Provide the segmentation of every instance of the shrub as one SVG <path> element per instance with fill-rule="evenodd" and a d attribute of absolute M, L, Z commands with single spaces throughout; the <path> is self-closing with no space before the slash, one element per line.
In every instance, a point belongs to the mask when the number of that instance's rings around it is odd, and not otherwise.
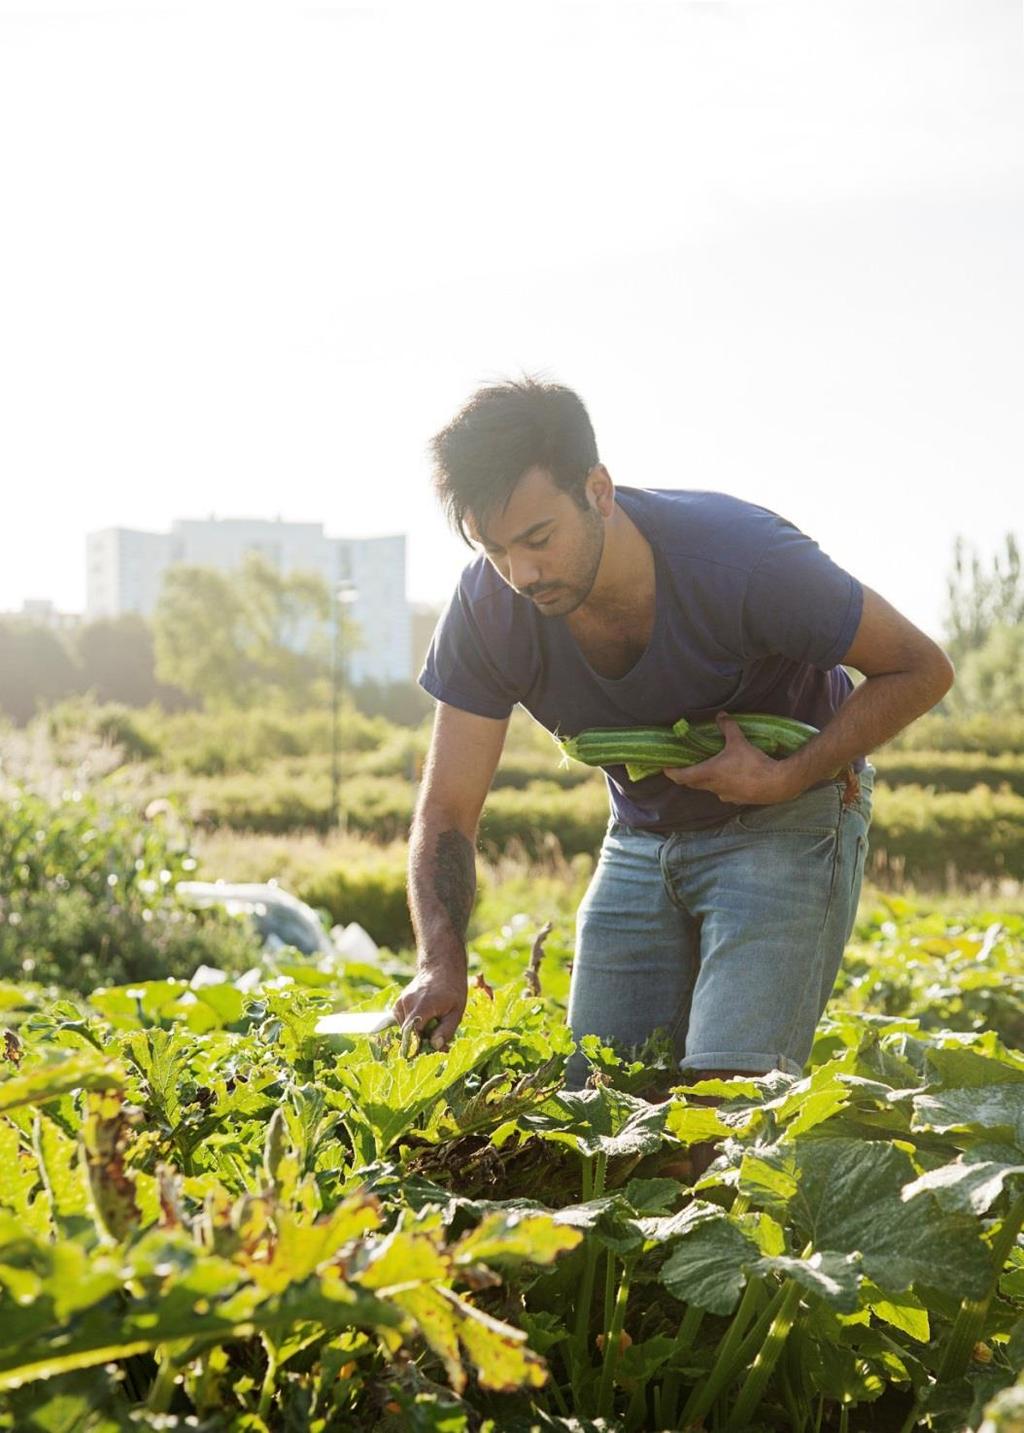
<path fill-rule="evenodd" d="M 328 912 L 333 923 L 347 924 L 353 920 L 365 928 L 377 943 L 396 949 L 408 947 L 414 940 L 407 898 L 406 873 L 404 864 L 371 864 L 360 867 L 335 867 L 318 872 L 300 885 L 296 894 L 310 905 Z"/>
<path fill-rule="evenodd" d="M 882 780 L 890 787 L 910 784 L 926 786 L 939 790 L 966 792 L 981 784 L 996 790 L 1004 788 L 1024 797 L 1024 754 L 1008 753 L 993 756 L 981 751 L 898 751 L 891 748 L 885 748 L 872 758 Z"/>
<path fill-rule="evenodd" d="M 916 721 L 885 748 L 885 752 L 926 751 L 948 751 L 981 752 L 991 756 L 1011 754 L 1024 755 L 1024 715 L 1017 712 L 1005 712 L 962 717 L 953 717 L 936 713 L 927 715 Z"/>
<path fill-rule="evenodd" d="M 180 905 L 174 894 L 175 885 L 195 868 L 187 848 L 156 823 L 146 823 L 125 808 L 101 805 L 95 798 L 75 796 L 53 806 L 25 792 L 0 808 L 0 975 L 55 983 L 84 993 L 98 984 L 190 975 L 201 962 L 239 969 L 255 960 L 259 946 L 250 931 L 218 912 L 196 913 Z"/>
<path fill-rule="evenodd" d="M 98 744 L 117 747 L 124 761 L 147 761 L 157 756 L 160 750 L 149 729 L 145 714 L 119 703 L 98 703 L 90 695 L 68 698 L 50 709 L 40 718 L 58 756 L 66 754 L 69 748 L 80 748 L 83 738 L 90 738 Z"/>
<path fill-rule="evenodd" d="M 1001 794 L 981 785 L 968 793 L 935 793 L 919 786 L 905 786 L 891 790 L 881 784 L 876 790 L 870 840 L 876 873 L 897 873 L 910 879 L 942 883 L 954 876 L 1007 876 L 1018 880 L 1024 878 L 1024 798 L 1008 792 Z"/>
<path fill-rule="evenodd" d="M 608 796 L 603 782 L 586 782 L 570 790 L 564 790 L 552 782 L 533 782 L 523 789 L 500 789 L 491 793 L 486 803 L 481 824 L 481 842 L 486 852 L 501 851 L 513 843 L 519 843 L 528 855 L 536 858 L 557 850 L 569 857 L 584 853 L 595 853 L 600 846 L 608 820 Z"/>

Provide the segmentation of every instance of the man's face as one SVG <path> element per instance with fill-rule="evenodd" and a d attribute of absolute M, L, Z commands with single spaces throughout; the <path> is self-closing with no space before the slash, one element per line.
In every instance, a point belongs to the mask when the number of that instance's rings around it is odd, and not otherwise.
<path fill-rule="evenodd" d="M 479 525 L 471 515 L 467 522 L 468 534 L 479 544 L 504 581 L 533 602 L 537 611 L 545 617 L 565 616 L 577 609 L 589 596 L 599 568 L 604 544 L 604 518 L 591 500 L 585 512 L 570 494 L 558 488 L 544 469 L 530 469 L 517 484 L 506 506 Z"/>

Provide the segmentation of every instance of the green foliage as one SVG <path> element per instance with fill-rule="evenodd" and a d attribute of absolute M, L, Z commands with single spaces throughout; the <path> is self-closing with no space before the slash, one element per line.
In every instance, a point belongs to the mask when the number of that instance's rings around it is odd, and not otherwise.
<path fill-rule="evenodd" d="M 395 1032 L 360 1040 L 315 1035 L 322 1011 L 393 1000 L 395 985 L 368 987 L 358 968 L 281 967 L 256 991 L 161 980 L 97 991 L 89 1001 L 52 1003 L 0 985 L 9 1032 L 0 1053 L 0 1427 L 152 1427 L 380 1429 L 536 1429 L 712 1427 L 794 1433 L 837 1427 L 1008 1428 L 1024 1340 L 1024 1255 L 1014 1246 L 1024 1183 L 1024 1057 L 980 1027 L 999 1012 L 970 974 L 1019 990 L 1024 922 L 957 922 L 889 901 L 861 924 L 847 982 L 822 1023 L 808 1071 L 676 1087 L 654 1105 L 632 1093 L 630 1059 L 591 1042 L 598 1080 L 580 1093 L 558 1089 L 570 1044 L 564 1024 L 565 981 L 523 995 L 525 941 L 488 934 L 470 956 L 504 984 L 472 989 L 465 1019 L 449 1052 L 416 1051 Z M 687 1147 L 716 1138 L 718 1156 L 693 1190 L 672 1174 Z M 939 1028 L 946 1011 L 961 1016 L 959 1032 Z M 942 1372 L 964 1351 L 966 1377 Z"/>
<path fill-rule="evenodd" d="M 215 708 L 246 706 L 268 692 L 298 707 L 309 699 L 314 681 L 325 673 L 327 660 L 325 625 L 330 615 L 329 591 L 321 578 L 312 573 L 283 574 L 257 554 L 250 554 L 238 572 L 224 573 L 211 568 L 176 565 L 167 571 L 154 618 L 157 675 Z"/>
<path fill-rule="evenodd" d="M 190 776 L 255 775 L 278 762 L 308 758 L 325 770 L 330 748 L 330 713 L 325 704 L 298 712 L 268 700 L 246 710 L 223 712 L 193 710 L 167 714 L 150 708 L 144 715 L 145 729 L 160 750 L 160 769 L 166 772 L 183 772 Z M 362 758 L 368 763 L 393 761 L 393 768 L 381 770 L 381 774 L 406 771 L 409 741 L 425 750 L 426 738 L 404 730 L 397 730 L 382 719 L 364 716 L 346 700 L 340 714 L 339 729 L 343 763 Z"/>
<path fill-rule="evenodd" d="M 956 699 L 951 703 L 957 711 L 985 713 L 995 711 L 1020 712 L 1024 707 L 1024 617 L 1015 624 L 1000 623 L 991 627 L 982 643 L 968 652 L 960 663 L 956 684 L 951 695 Z M 1024 611 L 1024 592 L 1020 603 Z"/>
<path fill-rule="evenodd" d="M 242 927 L 216 912 L 196 913 L 178 904 L 173 893 L 176 882 L 191 874 L 196 865 L 187 848 L 169 837 L 160 824 L 140 821 L 130 810 L 101 804 L 96 798 L 74 793 L 55 806 L 26 792 L 0 805 L 0 868 L 5 876 L 0 892 L 0 978 L 24 978 L 86 992 L 103 983 L 147 978 L 153 974 L 188 975 L 202 962 L 238 969 L 251 964 L 256 953 L 254 938 Z"/>
<path fill-rule="evenodd" d="M 955 542 L 952 569 L 947 581 L 946 641 L 951 656 L 956 664 L 969 653 L 984 647 L 994 628 L 1024 625 L 1024 572 L 1018 539 L 1011 531 L 1005 535 L 1003 550 L 994 555 L 991 565 L 987 568 L 977 553 L 959 536 Z"/>
<path fill-rule="evenodd" d="M 927 787 L 940 791 L 969 792 L 979 785 L 998 790 L 1005 788 L 1019 796 L 1024 796 L 1024 755 L 1014 752 L 992 755 L 979 751 L 953 750 L 898 750 L 894 748 L 885 748 L 872 757 L 880 781 L 890 788 L 911 785 Z"/>
<path fill-rule="evenodd" d="M 413 935 L 407 897 L 406 863 L 381 861 L 355 867 L 335 866 L 316 873 L 298 887 L 296 894 L 313 907 L 328 912 L 332 922 L 344 924 L 355 921 L 372 934 L 377 943 L 397 950 L 412 945 Z"/>
<path fill-rule="evenodd" d="M 939 915 L 919 913 L 912 904 L 897 895 L 886 895 L 864 911 L 842 966 L 835 997 L 844 1007 L 894 1018 L 913 1017 L 925 1031 L 953 1030 L 971 1034 L 994 1032 L 1005 1045 L 1024 1050 L 1024 917 L 983 912 L 975 918 L 952 921 Z"/>
<path fill-rule="evenodd" d="M 159 748 L 150 732 L 145 714 L 116 702 L 99 703 L 92 696 L 75 696 L 56 704 L 38 717 L 38 724 L 44 728 L 57 756 L 73 761 L 82 748 L 83 740 L 116 748 L 124 761 L 139 762 L 151 760 L 159 754 Z"/>
<path fill-rule="evenodd" d="M 156 676 L 153 632 L 149 623 L 139 614 L 126 613 L 115 617 L 98 618 L 84 624 L 72 633 L 71 645 L 80 673 L 80 689 L 91 692 L 99 704 L 134 708 L 160 703 L 172 710 L 186 701 L 182 692 L 158 681 Z"/>
<path fill-rule="evenodd" d="M 25 724 L 39 709 L 72 693 L 79 689 L 79 671 L 65 644 L 57 634 L 40 625 L 15 619 L 0 622 L 0 709 L 19 725 Z"/>
<path fill-rule="evenodd" d="M 608 796 L 603 782 L 588 782 L 569 790 L 562 789 L 555 782 L 535 781 L 524 789 L 500 789 L 492 792 L 486 802 L 480 830 L 481 841 L 485 850 L 498 851 L 514 844 L 532 856 L 542 856 L 558 849 L 567 857 L 598 851 L 608 820 Z"/>
<path fill-rule="evenodd" d="M 876 787 L 873 822 L 869 838 L 878 869 L 898 870 L 909 878 L 943 885 L 951 875 L 989 875 L 1024 879 L 1024 797 L 979 786 L 967 793 L 949 792 L 934 793 L 920 787 L 906 786 L 892 790 Z"/>

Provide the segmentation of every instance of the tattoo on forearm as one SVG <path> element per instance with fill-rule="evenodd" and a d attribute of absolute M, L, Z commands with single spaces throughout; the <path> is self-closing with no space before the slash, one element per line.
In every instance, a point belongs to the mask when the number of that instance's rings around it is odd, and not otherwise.
<path fill-rule="evenodd" d="M 451 922 L 454 931 L 461 941 L 465 939 L 475 894 L 475 862 L 473 844 L 459 831 L 452 829 L 439 834 L 435 848 L 434 891 Z"/>

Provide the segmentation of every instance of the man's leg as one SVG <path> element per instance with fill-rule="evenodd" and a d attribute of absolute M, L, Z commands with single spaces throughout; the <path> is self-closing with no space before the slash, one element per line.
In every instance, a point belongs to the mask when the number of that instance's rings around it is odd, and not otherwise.
<path fill-rule="evenodd" d="M 690 1079 L 718 1070 L 761 1074 L 775 1067 L 799 1076 L 809 1054 L 817 1022 L 832 989 L 855 916 L 867 846 L 871 783 L 869 770 L 856 800 L 845 805 L 843 783 L 833 783 L 780 805 L 753 808 L 711 832 L 678 833 L 666 846 L 662 861 L 677 898 L 700 923 L 701 969 L 693 993 L 683 1066 Z"/>
<path fill-rule="evenodd" d="M 596 872 L 577 914 L 577 934 L 569 1003 L 569 1023 L 576 1040 L 586 1033 L 627 1045 L 642 1043 L 657 1027 L 669 1028 L 679 1058 L 683 1054 L 689 1002 L 697 972 L 698 954 L 697 927 L 692 917 L 678 907 L 665 885 L 659 857 L 664 838 L 612 823 L 605 838 Z M 581 1088 L 590 1067 L 578 1050 L 567 1064 L 566 1087 Z"/>

